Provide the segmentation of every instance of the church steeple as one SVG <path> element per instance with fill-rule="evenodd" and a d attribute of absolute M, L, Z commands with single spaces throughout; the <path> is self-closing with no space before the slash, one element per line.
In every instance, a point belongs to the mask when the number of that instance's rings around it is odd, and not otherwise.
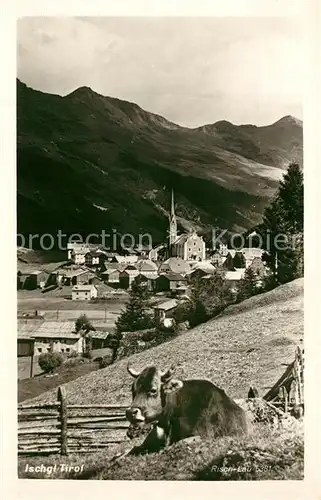
<path fill-rule="evenodd" d="M 171 245 L 176 241 L 177 237 L 177 224 L 175 212 L 174 197 L 174 192 L 172 189 L 171 200 L 171 210 L 169 224 L 169 244 Z"/>

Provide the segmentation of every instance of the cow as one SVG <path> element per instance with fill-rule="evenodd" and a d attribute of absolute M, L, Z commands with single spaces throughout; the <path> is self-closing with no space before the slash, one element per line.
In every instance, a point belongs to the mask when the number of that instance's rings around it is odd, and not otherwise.
<path fill-rule="evenodd" d="M 247 434 L 247 422 L 245 412 L 222 390 L 209 381 L 196 379 L 182 380 L 173 378 L 173 367 L 163 372 L 155 366 L 150 366 L 139 372 L 135 371 L 128 363 L 127 370 L 134 379 L 132 386 L 132 403 L 126 412 L 126 417 L 130 424 L 128 436 L 132 438 L 135 434 L 132 429 L 143 429 L 151 425 L 153 426 L 142 444 L 131 449 L 130 454 L 138 454 L 158 451 L 162 448 L 189 437 L 196 436 L 203 438 Z"/>

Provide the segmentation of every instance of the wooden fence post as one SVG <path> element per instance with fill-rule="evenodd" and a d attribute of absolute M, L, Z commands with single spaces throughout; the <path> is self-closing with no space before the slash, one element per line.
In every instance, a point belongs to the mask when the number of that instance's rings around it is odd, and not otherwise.
<path fill-rule="evenodd" d="M 65 388 L 60 386 L 58 389 L 57 398 L 60 403 L 60 407 L 59 410 L 60 414 L 61 436 L 61 453 L 62 455 L 66 455 L 68 454 L 67 443 L 68 436 L 67 421 L 67 404 L 66 397 Z"/>
<path fill-rule="evenodd" d="M 284 404 L 284 412 L 287 413 L 288 409 L 288 394 L 286 388 L 283 386 L 282 385 L 282 389 Z"/>

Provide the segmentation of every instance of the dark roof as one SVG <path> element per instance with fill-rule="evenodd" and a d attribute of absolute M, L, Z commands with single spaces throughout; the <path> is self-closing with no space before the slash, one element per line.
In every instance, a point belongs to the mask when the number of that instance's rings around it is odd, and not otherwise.
<path fill-rule="evenodd" d="M 167 273 L 169 274 L 164 274 L 159 276 L 159 277 L 166 278 L 170 281 L 186 281 L 186 279 L 182 274 L 176 273 Z"/>
<path fill-rule="evenodd" d="M 109 336 L 109 332 L 107 331 L 98 331 L 96 330 L 91 332 L 91 337 L 94 339 L 99 339 L 104 340 Z"/>
<path fill-rule="evenodd" d="M 154 309 L 166 310 L 170 310 L 176 307 L 178 303 L 177 300 L 173 299 L 172 299 L 170 300 L 169 300 L 160 304 L 153 306 Z"/>

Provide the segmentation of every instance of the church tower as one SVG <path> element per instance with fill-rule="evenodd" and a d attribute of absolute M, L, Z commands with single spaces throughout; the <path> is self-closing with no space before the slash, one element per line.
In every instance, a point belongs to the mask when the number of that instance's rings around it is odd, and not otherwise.
<path fill-rule="evenodd" d="M 174 202 L 174 193 L 172 189 L 171 202 L 171 211 L 169 219 L 169 245 L 171 246 L 177 239 L 177 222 L 175 213 Z"/>

